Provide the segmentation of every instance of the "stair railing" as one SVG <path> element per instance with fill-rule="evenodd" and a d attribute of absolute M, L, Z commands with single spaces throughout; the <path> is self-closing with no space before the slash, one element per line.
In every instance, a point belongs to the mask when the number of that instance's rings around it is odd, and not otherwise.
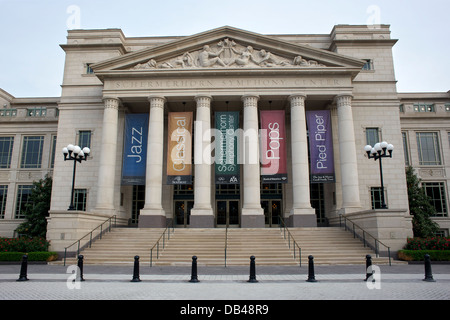
<path fill-rule="evenodd" d="M 343 218 L 344 229 L 353 233 L 353 238 L 358 238 L 364 243 L 364 247 L 368 247 L 375 251 L 376 257 L 379 257 L 380 253 L 380 245 L 384 246 L 387 250 L 388 255 L 389 259 L 389 266 L 391 266 L 391 260 L 390 247 L 386 245 L 366 231 L 361 227 L 345 216 L 339 215 L 339 225 L 342 229 L 342 220 Z M 373 246 L 368 239 L 372 238 L 374 242 Z M 348 221 L 351 224 L 350 227 L 346 225 Z M 358 229 L 360 230 L 358 234 Z"/>
<path fill-rule="evenodd" d="M 88 233 L 64 249 L 64 267 L 66 264 L 67 250 L 76 244 L 77 244 L 77 248 L 76 255 L 77 257 L 82 249 L 83 250 L 88 244 L 90 249 L 92 245 L 92 244 L 97 238 L 101 239 L 103 234 L 103 233 L 110 232 L 111 230 L 112 224 L 112 222 L 114 227 L 116 227 L 116 215 L 110 217 L 105 221 Z M 85 244 L 81 246 L 81 241 L 87 237 L 88 235 L 89 237 L 89 241 L 85 243 Z M 100 231 L 99 234 L 94 237 L 93 236 L 94 232 L 99 229 L 100 227 Z M 104 224 L 105 224 L 107 223 L 109 224 L 107 228 L 103 229 Z"/>
<path fill-rule="evenodd" d="M 285 223 L 283 218 L 279 215 L 278 215 L 280 230 L 280 232 L 283 232 L 283 236 L 286 241 L 286 232 L 287 234 L 288 248 L 291 249 L 291 242 L 292 240 L 293 248 L 293 252 L 294 260 L 296 260 L 296 249 L 298 249 L 299 263 L 300 268 L 301 266 L 301 247 L 292 235 L 289 230 Z"/>
<path fill-rule="evenodd" d="M 224 254 L 224 266 L 227 267 L 227 249 L 228 233 L 228 225 L 226 225 L 225 237 Z"/>
<path fill-rule="evenodd" d="M 152 267 L 153 263 L 153 251 L 156 246 L 156 259 L 159 259 L 160 247 L 160 243 L 162 240 L 162 249 L 166 248 L 165 247 L 165 242 L 166 234 L 167 232 L 167 241 L 170 240 L 170 229 L 172 229 L 172 235 L 174 232 L 174 221 L 172 220 L 172 221 L 167 223 L 166 227 L 161 235 L 157 241 L 150 250 L 150 267 Z"/>

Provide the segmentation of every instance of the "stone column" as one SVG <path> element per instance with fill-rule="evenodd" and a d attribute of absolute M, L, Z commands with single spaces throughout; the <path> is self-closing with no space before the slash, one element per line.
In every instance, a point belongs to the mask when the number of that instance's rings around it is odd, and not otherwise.
<path fill-rule="evenodd" d="M 197 104 L 196 113 L 196 117 L 194 135 L 194 164 L 195 168 L 194 197 L 194 206 L 191 211 L 190 224 L 191 227 L 214 228 L 214 214 L 211 203 L 211 115 L 210 107 L 212 99 L 209 95 L 199 95 L 194 98 Z"/>
<path fill-rule="evenodd" d="M 342 191 L 342 208 L 345 213 L 355 211 L 361 208 L 359 192 L 359 186 L 357 162 L 354 129 L 352 111 L 351 105 L 352 97 L 350 94 L 343 94 L 336 97 L 338 117 L 339 147 L 341 177 Z"/>
<path fill-rule="evenodd" d="M 299 93 L 289 96 L 291 111 L 291 139 L 292 177 L 293 199 L 293 206 L 290 215 L 290 225 L 294 227 L 313 227 L 317 226 L 315 211 L 311 206 L 310 199 L 310 180 L 308 154 L 308 146 L 306 126 L 305 105 L 306 94 Z"/>
<path fill-rule="evenodd" d="M 97 189 L 97 199 L 95 211 L 104 214 L 114 215 L 115 211 L 114 203 L 115 175 L 116 169 L 117 147 L 118 121 L 119 99 L 115 98 L 103 98 L 104 110 L 102 126 L 102 140 L 100 148 L 101 148 L 98 152 L 100 158 Z"/>
<path fill-rule="evenodd" d="M 149 126 L 148 135 L 146 173 L 145 203 L 143 209 L 141 209 L 139 219 L 139 227 L 145 227 L 160 228 L 166 226 L 166 219 L 165 212 L 162 206 L 162 188 L 164 149 L 164 106 L 166 99 L 160 96 L 149 96 L 150 105 Z"/>
<path fill-rule="evenodd" d="M 260 161 L 259 156 L 260 152 L 259 148 L 258 125 L 258 108 L 257 104 L 259 99 L 258 95 L 243 95 L 242 100 L 244 105 L 243 134 L 243 183 L 244 187 L 243 198 L 243 205 L 241 215 L 241 227 L 265 227 L 264 215 L 264 211 L 261 206 L 260 199 Z"/>

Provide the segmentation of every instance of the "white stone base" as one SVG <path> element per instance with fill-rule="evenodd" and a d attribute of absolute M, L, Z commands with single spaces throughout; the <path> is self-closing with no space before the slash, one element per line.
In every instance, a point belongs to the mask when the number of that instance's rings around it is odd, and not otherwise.
<path fill-rule="evenodd" d="M 264 209 L 260 208 L 243 208 L 241 214 L 241 228 L 264 228 L 265 226 L 265 222 Z"/>
<path fill-rule="evenodd" d="M 141 228 L 165 228 L 167 224 L 166 216 L 165 213 L 164 209 L 149 209 L 144 208 L 140 210 L 140 211 L 138 227 Z"/>
<path fill-rule="evenodd" d="M 292 227 L 317 227 L 317 221 L 315 211 L 315 209 L 311 208 L 296 208 L 291 210 L 289 218 L 289 226 Z"/>
<path fill-rule="evenodd" d="M 215 220 L 214 213 L 212 209 L 213 208 L 192 208 L 190 214 L 191 212 L 190 219 L 190 223 L 189 227 L 192 228 L 214 228 L 215 226 Z"/>

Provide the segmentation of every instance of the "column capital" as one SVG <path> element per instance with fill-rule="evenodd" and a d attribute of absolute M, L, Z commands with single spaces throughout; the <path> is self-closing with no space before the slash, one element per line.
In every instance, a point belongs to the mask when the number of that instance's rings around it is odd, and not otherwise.
<path fill-rule="evenodd" d="M 102 102 L 103 100 L 104 106 L 104 108 L 109 108 L 118 110 L 119 109 L 120 101 L 117 97 L 103 97 Z"/>
<path fill-rule="evenodd" d="M 344 93 L 336 95 L 335 100 L 336 103 L 338 107 L 340 106 L 351 105 L 351 102 L 353 98 L 353 95 L 349 93 Z"/>
<path fill-rule="evenodd" d="M 293 100 L 291 99 L 299 98 L 303 98 L 305 100 L 307 96 L 306 94 L 302 92 L 297 92 L 299 93 L 294 93 L 292 94 L 288 97 L 291 102 Z"/>
<path fill-rule="evenodd" d="M 210 108 L 210 103 L 211 105 L 212 98 L 210 95 L 204 94 L 199 94 L 201 95 L 196 95 L 194 98 L 197 104 L 197 107 L 205 107 Z"/>
<path fill-rule="evenodd" d="M 156 95 L 152 95 L 148 97 L 148 99 L 150 103 L 150 107 L 158 107 L 163 108 L 166 101 L 167 101 L 165 97 L 163 96 Z"/>
<path fill-rule="evenodd" d="M 241 99 L 244 103 L 244 107 L 257 107 L 257 104 L 260 98 L 259 95 L 253 94 L 246 94 L 241 97 Z"/>

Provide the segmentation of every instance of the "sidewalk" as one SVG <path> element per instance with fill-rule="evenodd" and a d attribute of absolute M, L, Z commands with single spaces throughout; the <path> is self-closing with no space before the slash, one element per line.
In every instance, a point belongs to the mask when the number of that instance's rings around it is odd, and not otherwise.
<path fill-rule="evenodd" d="M 424 265 L 410 265 L 379 266 L 378 274 L 375 283 L 365 281 L 365 265 L 330 266 L 315 266 L 314 271 L 316 282 L 308 282 L 308 266 L 296 267 L 282 267 L 256 266 L 256 275 L 257 283 L 249 283 L 249 267 L 198 267 L 198 283 L 190 283 L 191 267 L 158 267 L 140 266 L 139 274 L 140 282 L 130 282 L 133 276 L 133 266 L 122 267 L 85 265 L 83 269 L 84 282 L 74 282 L 75 276 L 69 266 L 41 265 L 29 264 L 27 272 L 28 281 L 18 282 L 20 271 L 20 265 L 0 265 L 0 300 L 158 300 L 237 301 L 301 300 L 450 300 L 450 265 L 432 265 L 432 272 L 435 282 L 424 282 Z"/>

